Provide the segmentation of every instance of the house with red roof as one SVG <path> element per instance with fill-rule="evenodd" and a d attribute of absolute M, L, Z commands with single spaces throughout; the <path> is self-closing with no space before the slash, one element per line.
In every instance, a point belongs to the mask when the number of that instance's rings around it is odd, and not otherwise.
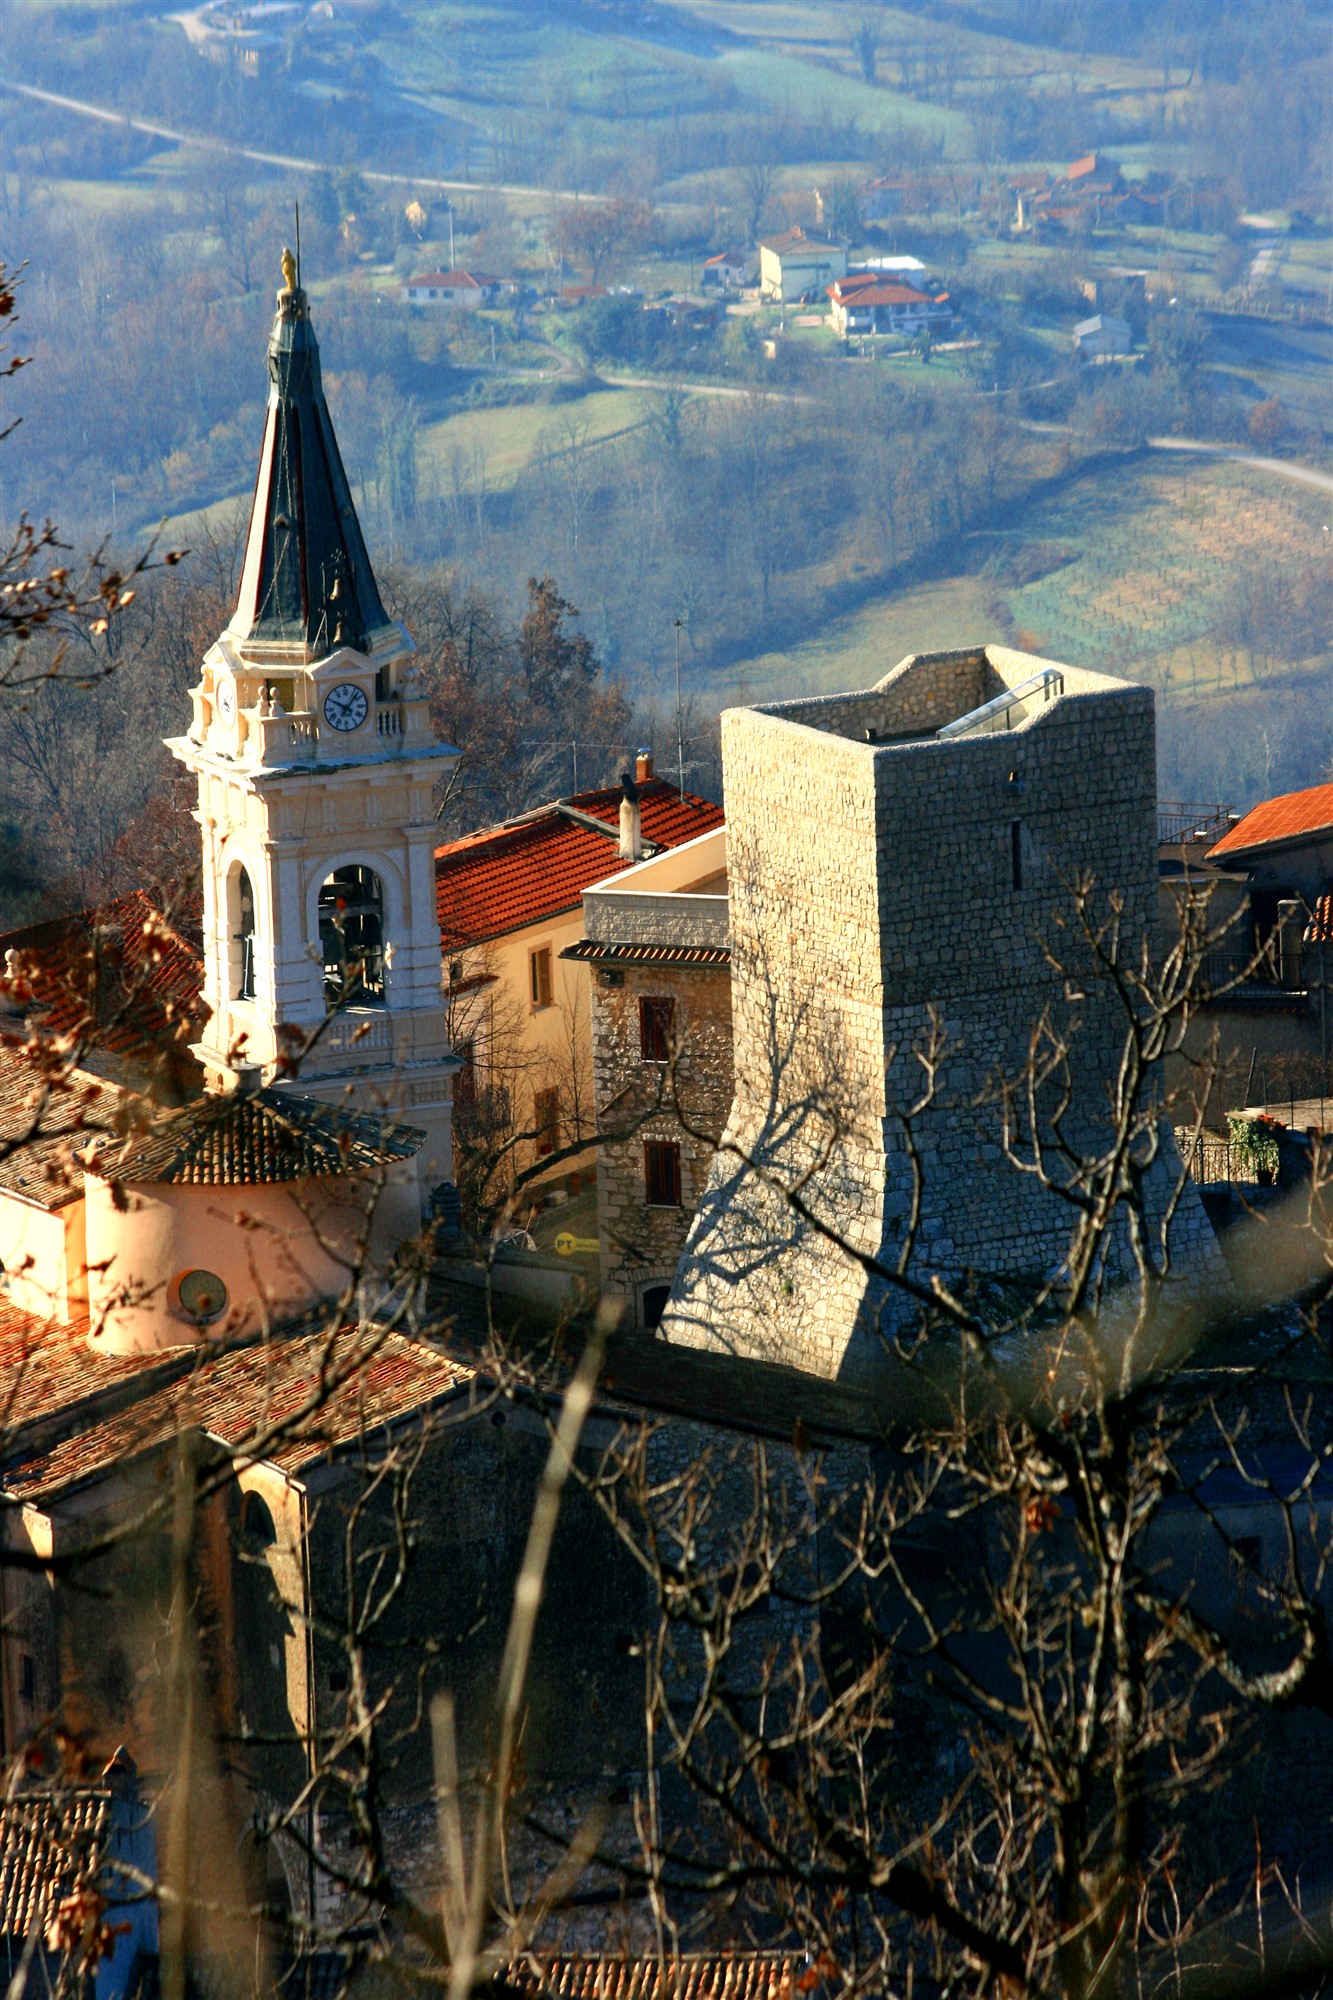
<path fill-rule="evenodd" d="M 506 288 L 506 282 L 498 277 L 461 270 L 417 275 L 408 279 L 403 288 L 404 302 L 409 305 L 446 310 L 476 310 L 485 305 L 493 304 Z"/>
<path fill-rule="evenodd" d="M 827 287 L 834 330 L 842 340 L 854 335 L 913 335 L 927 328 L 934 332 L 948 332 L 954 323 L 953 307 L 948 293 L 928 294 L 911 285 L 868 272 L 842 279 Z"/>
<path fill-rule="evenodd" d="M 1185 896 L 1206 896 L 1210 944 L 1202 968 L 1205 997 L 1188 1026 L 1169 1080 L 1188 1097 L 1209 1064 L 1217 1067 L 1207 1106 L 1207 1124 L 1221 1131 L 1226 1113 L 1244 1109 L 1263 1112 L 1302 1131 L 1311 1122 L 1333 1129 L 1333 873 L 1333 784 L 1322 784 L 1262 801 L 1242 816 L 1220 807 L 1160 808 L 1159 877 L 1162 931 L 1169 940 L 1178 930 L 1178 905 Z"/>
<path fill-rule="evenodd" d="M 739 290 L 746 284 L 749 273 L 749 266 L 744 254 L 729 250 L 724 250 L 705 259 L 701 268 L 700 283 L 701 290 Z"/>
<path fill-rule="evenodd" d="M 653 856 L 722 826 L 724 810 L 654 774 L 652 756 L 641 752 L 629 782 L 551 802 L 494 827 L 452 841 L 435 851 L 436 895 L 452 1047 L 461 1064 L 455 1083 L 455 1123 L 516 1173 L 550 1159 L 553 1177 L 587 1172 L 593 1163 L 581 1150 L 594 1131 L 588 967 L 560 956 L 583 935 L 583 891 Z"/>

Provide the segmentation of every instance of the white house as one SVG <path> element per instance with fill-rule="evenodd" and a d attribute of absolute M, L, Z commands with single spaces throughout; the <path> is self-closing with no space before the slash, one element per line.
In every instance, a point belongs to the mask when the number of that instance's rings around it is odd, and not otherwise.
<path fill-rule="evenodd" d="M 504 288 L 504 281 L 494 277 L 462 270 L 416 275 L 405 282 L 403 294 L 406 304 L 441 309 L 474 310 L 493 303 Z"/>
<path fill-rule="evenodd" d="M 834 329 L 840 339 L 855 335 L 914 335 L 927 328 L 936 333 L 947 331 L 953 324 L 953 308 L 947 292 L 932 297 L 909 285 L 880 279 L 874 275 L 869 278 L 845 279 L 827 287 L 832 309 L 831 316 Z"/>
<path fill-rule="evenodd" d="M 748 267 L 745 257 L 728 249 L 705 259 L 701 269 L 700 281 L 701 289 L 740 290 L 748 280 Z"/>
<path fill-rule="evenodd" d="M 830 283 L 845 276 L 847 269 L 847 247 L 845 243 L 811 236 L 798 226 L 760 243 L 760 290 L 762 298 L 771 302 L 792 303 L 811 293 L 825 289 Z"/>
<path fill-rule="evenodd" d="M 1129 355 L 1132 350 L 1132 332 L 1128 321 L 1115 315 L 1097 314 L 1075 325 L 1073 336 L 1075 350 L 1080 361 L 1096 362 L 1109 357 Z"/>

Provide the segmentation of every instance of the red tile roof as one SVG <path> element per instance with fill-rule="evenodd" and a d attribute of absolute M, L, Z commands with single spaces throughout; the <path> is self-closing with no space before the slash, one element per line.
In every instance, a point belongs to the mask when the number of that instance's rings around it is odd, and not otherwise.
<path fill-rule="evenodd" d="M 186 1044 L 197 1039 L 208 1016 L 201 999 L 203 972 L 200 905 L 193 899 L 167 915 L 147 892 L 137 890 L 112 902 L 0 935 L 0 966 L 11 948 L 18 954 L 20 989 L 2 996 L 31 1003 L 39 1012 L 43 1034 L 85 1039 L 115 1053 L 134 1057 L 152 1050 L 187 1063 Z"/>
<path fill-rule="evenodd" d="M 1313 912 L 1303 934 L 1303 942 L 1322 945 L 1333 942 L 1333 893 L 1326 892 L 1317 898 Z"/>
<path fill-rule="evenodd" d="M 130 1134 L 122 1148 L 112 1141 L 97 1156 L 96 1171 L 114 1181 L 242 1187 L 375 1171 L 392 1161 L 411 1158 L 425 1141 L 422 1131 L 271 1087 L 249 1094 L 208 1095 L 157 1120 L 144 1131 Z"/>
<path fill-rule="evenodd" d="M 12 1949 L 18 1942 L 35 1936 L 39 1953 L 59 1901 L 76 1889 L 86 1890 L 96 1882 L 108 1850 L 112 1825 L 112 1796 L 106 1787 L 62 1785 L 10 1796 L 0 1808 L 0 1931 Z M 48 1990 L 62 1990 L 70 1960 L 66 1962 Z M 84 1982 L 72 1980 L 75 1990 Z"/>
<path fill-rule="evenodd" d="M 561 951 L 560 957 L 580 962 L 610 965 L 651 965 L 710 970 L 730 966 L 730 947 L 693 944 L 641 943 L 619 943 L 585 938 Z"/>
<path fill-rule="evenodd" d="M 842 305 L 854 307 L 885 305 L 919 305 L 933 302 L 926 295 L 904 284 L 892 281 L 862 284 L 852 287 L 840 282 L 827 288 L 829 296 Z M 933 303 L 943 303 L 947 298 L 948 294 L 942 294 Z"/>
<path fill-rule="evenodd" d="M 115 1355 L 95 1350 L 88 1344 L 89 1324 L 86 1318 L 64 1324 L 28 1313 L 4 1301 L 0 1305 L 0 1434 L 12 1451 L 14 1436 L 26 1427 L 66 1416 L 138 1376 L 148 1377 L 180 1367 L 189 1354 L 187 1349 L 131 1355 Z"/>
<path fill-rule="evenodd" d="M 444 951 L 488 940 L 577 909 L 584 889 L 630 866 L 616 854 L 621 790 L 611 787 L 562 800 L 518 819 L 447 844 L 436 851 L 437 908 Z M 659 847 L 672 847 L 724 825 L 723 807 L 686 793 L 659 777 L 639 786 L 644 841 Z M 608 827 L 605 835 L 569 815 L 562 806 Z"/>
<path fill-rule="evenodd" d="M 399 1422 L 472 1384 L 475 1371 L 417 1342 L 370 1326 L 268 1338 L 218 1355 L 202 1349 L 191 1371 L 121 1411 L 11 1468 L 3 1480 L 8 1493 L 36 1505 L 168 1444 L 186 1427 L 200 1430 L 225 1449 L 295 1476 L 330 1452 Z"/>
<path fill-rule="evenodd" d="M 1208 860 L 1223 855 L 1238 854 L 1324 832 L 1333 832 L 1333 784 L 1326 784 L 1278 796 L 1261 803 L 1244 816 L 1209 852 Z"/>
<path fill-rule="evenodd" d="M 42 1044 L 20 1043 L 14 1034 L 0 1035 L 0 1188 L 51 1212 L 83 1197 L 82 1148 L 93 1135 L 124 1133 L 141 1124 L 148 1110 L 145 1101 L 114 1083 L 52 1057 Z"/>
<path fill-rule="evenodd" d="M 793 2000 L 797 1989 L 794 1961 L 785 1953 L 747 1951 L 679 1954 L 660 1961 L 657 1956 L 619 1957 L 609 1954 L 573 1955 L 549 1959 L 539 1956 L 507 1968 L 506 1982 L 524 1993 L 559 2000 Z"/>

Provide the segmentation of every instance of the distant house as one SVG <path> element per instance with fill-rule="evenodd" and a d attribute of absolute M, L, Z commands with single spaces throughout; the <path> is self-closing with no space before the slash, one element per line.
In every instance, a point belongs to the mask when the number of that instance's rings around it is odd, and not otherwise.
<path fill-rule="evenodd" d="M 769 302 L 794 303 L 806 296 L 823 292 L 830 283 L 845 276 L 847 271 L 847 246 L 843 242 L 808 235 L 801 227 L 797 226 L 779 235 L 760 242 L 760 296 Z"/>
<path fill-rule="evenodd" d="M 701 289 L 735 290 L 742 288 L 747 281 L 749 267 L 743 255 L 729 250 L 724 250 L 706 259 L 703 264 L 700 277 Z"/>
<path fill-rule="evenodd" d="M 483 306 L 493 304 L 507 287 L 505 281 L 495 277 L 472 273 L 464 269 L 447 272 L 437 272 L 412 277 L 404 284 L 404 299 L 406 304 L 441 309 L 474 311 Z"/>
<path fill-rule="evenodd" d="M 590 302 L 606 299 L 609 295 L 606 288 L 597 284 L 582 284 L 563 287 L 558 294 L 558 303 L 563 306 L 578 308 Z"/>
<path fill-rule="evenodd" d="M 1027 173 L 1014 177 L 1008 184 L 1015 197 L 1014 225 L 1020 229 L 1035 228 L 1068 234 L 1151 219 L 1151 206 L 1136 189 L 1127 189 L 1117 163 L 1094 151 L 1071 163 L 1063 175 L 1049 176 Z"/>
<path fill-rule="evenodd" d="M 1080 290 L 1089 303 L 1100 313 L 1109 314 L 1128 321 L 1137 338 L 1141 337 L 1146 326 L 1148 270 L 1113 266 L 1080 281 Z"/>
<path fill-rule="evenodd" d="M 1132 332 L 1128 321 L 1112 314 L 1098 314 L 1076 325 L 1073 336 L 1076 353 L 1080 361 L 1096 362 L 1110 357 L 1128 355 L 1132 350 Z"/>
<path fill-rule="evenodd" d="M 874 273 L 868 278 L 848 278 L 828 287 L 834 330 L 842 340 L 854 335 L 913 335 L 927 328 L 943 332 L 953 325 L 953 308 L 947 292 L 931 296 L 903 283 L 881 279 Z"/>
<path fill-rule="evenodd" d="M 716 330 L 724 315 L 724 307 L 716 298 L 678 294 L 664 300 L 649 302 L 642 308 L 646 314 L 655 315 L 679 332 L 700 336 L 706 336 Z"/>
<path fill-rule="evenodd" d="M 904 206 L 905 184 L 903 177 L 877 177 L 864 183 L 858 192 L 858 201 L 862 219 L 867 223 L 893 219 L 900 214 Z"/>
<path fill-rule="evenodd" d="M 1066 170 L 1064 181 L 1071 186 L 1096 182 L 1103 182 L 1118 188 L 1121 180 L 1121 172 L 1118 164 L 1106 156 L 1094 151 L 1073 162 Z"/>

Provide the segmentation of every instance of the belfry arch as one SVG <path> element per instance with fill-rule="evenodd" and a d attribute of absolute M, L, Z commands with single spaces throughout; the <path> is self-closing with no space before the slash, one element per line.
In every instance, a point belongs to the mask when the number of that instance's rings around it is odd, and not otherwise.
<path fill-rule="evenodd" d="M 331 871 L 320 887 L 317 909 L 326 1007 L 331 1011 L 344 1005 L 383 1006 L 387 1004 L 388 969 L 386 947 L 384 886 L 379 874 L 367 864 L 349 862 Z"/>

